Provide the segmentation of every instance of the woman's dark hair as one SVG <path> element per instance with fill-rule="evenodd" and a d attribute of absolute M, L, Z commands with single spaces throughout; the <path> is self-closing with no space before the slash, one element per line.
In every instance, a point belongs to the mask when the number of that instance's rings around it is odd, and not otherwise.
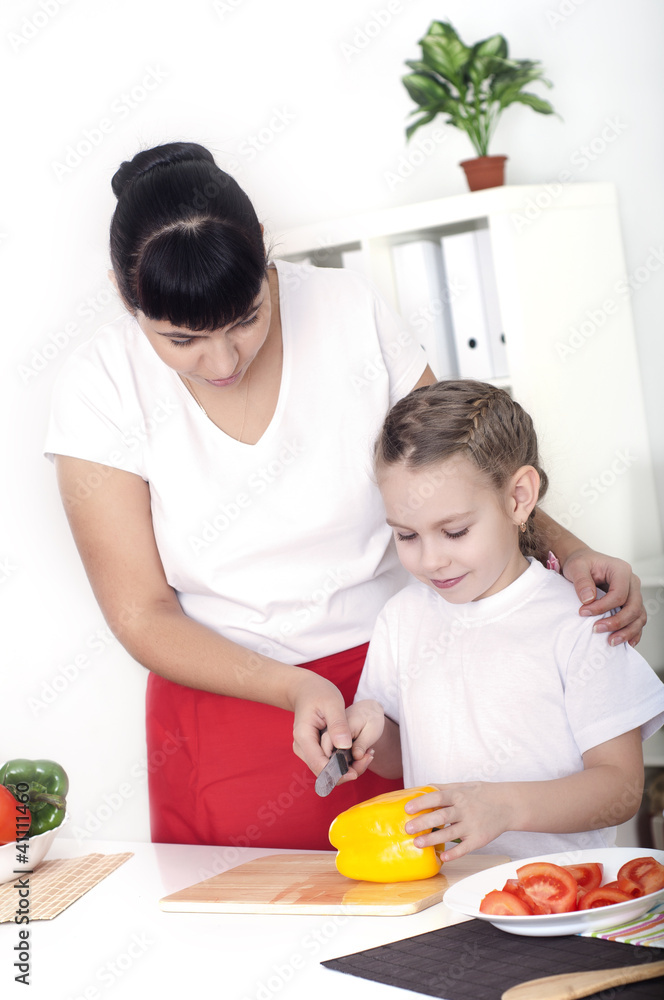
<path fill-rule="evenodd" d="M 110 257 L 122 297 L 132 311 L 141 310 L 149 319 L 162 320 L 196 331 L 217 329 L 243 318 L 254 305 L 266 273 L 267 258 L 260 224 L 251 202 L 233 178 L 216 166 L 211 152 L 196 143 L 176 142 L 141 151 L 132 160 L 123 162 L 111 181 L 118 202 L 110 226 Z"/>
<path fill-rule="evenodd" d="M 375 446 L 374 462 L 377 473 L 381 468 L 401 462 L 411 468 L 422 468 L 436 464 L 458 453 L 468 457 L 496 490 L 502 491 L 514 473 L 522 466 L 530 465 L 539 473 L 540 483 L 538 502 L 542 500 L 548 488 L 548 477 L 540 465 L 537 437 L 531 417 L 506 391 L 490 384 L 468 379 L 443 381 L 417 389 L 401 399 L 388 413 Z M 524 532 L 519 534 L 520 548 L 524 555 L 532 555 L 546 565 L 547 547 L 531 513 Z"/>

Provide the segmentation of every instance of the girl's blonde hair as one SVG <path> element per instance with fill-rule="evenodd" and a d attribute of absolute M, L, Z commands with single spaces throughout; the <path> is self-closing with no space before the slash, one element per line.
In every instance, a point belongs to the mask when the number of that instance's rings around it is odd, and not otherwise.
<path fill-rule="evenodd" d="M 539 461 L 537 438 L 531 417 L 506 391 L 486 383 L 464 379 L 443 381 L 415 390 L 398 402 L 388 413 L 375 446 L 374 462 L 377 473 L 383 467 L 402 462 L 410 468 L 429 467 L 457 454 L 466 455 L 495 489 L 502 492 L 512 476 L 521 467 L 527 465 L 535 468 L 540 478 L 538 503 L 545 496 L 549 480 Z M 547 547 L 531 513 L 524 531 L 519 533 L 519 545 L 523 554 L 533 556 L 545 564 L 547 560 Z"/>

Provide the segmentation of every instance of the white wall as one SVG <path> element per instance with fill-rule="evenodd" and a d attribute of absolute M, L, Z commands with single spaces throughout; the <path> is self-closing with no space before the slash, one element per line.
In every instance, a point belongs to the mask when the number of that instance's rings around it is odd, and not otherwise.
<path fill-rule="evenodd" d="M 447 0 L 338 0 L 333 4 L 286 0 L 13 0 L 2 9 L 3 195 L 0 217 L 0 263 L 3 279 L 1 426 L 5 487 L 1 492 L 0 586 L 3 647 L 1 758 L 47 756 L 60 760 L 72 774 L 71 823 L 83 840 L 88 832 L 109 839 L 148 839 L 142 701 L 146 675 L 108 634 L 74 549 L 49 464 L 40 456 L 51 384 L 58 367 L 74 346 L 119 310 L 107 283 L 107 226 L 114 205 L 109 180 L 119 162 L 151 144 L 182 138 L 206 143 L 246 188 L 272 236 L 308 222 L 463 192 L 466 185 L 457 161 L 473 154 L 464 136 L 449 129 L 434 153 L 397 183 L 398 172 L 409 173 L 403 126 L 412 106 L 400 81 L 405 59 L 418 57 L 417 42 L 433 18 L 450 18 L 468 42 L 502 31 L 516 58 L 540 58 L 555 84 L 550 96 L 563 121 L 513 106 L 503 117 L 492 151 L 508 154 L 507 181 L 512 184 L 554 181 L 567 169 L 575 181 L 608 180 L 618 185 L 628 269 L 646 277 L 632 298 L 660 495 L 664 497 L 664 426 L 661 383 L 664 366 L 663 228 L 661 97 L 664 8 L 654 0 L 632 0 L 627 13 L 623 0 L 502 0 Z M 90 150 L 76 162 L 67 151 L 87 141 Z"/>

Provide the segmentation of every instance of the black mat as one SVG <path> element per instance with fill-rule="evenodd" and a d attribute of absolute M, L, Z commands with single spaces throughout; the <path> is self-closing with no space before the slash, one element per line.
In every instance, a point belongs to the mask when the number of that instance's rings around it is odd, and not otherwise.
<path fill-rule="evenodd" d="M 498 1000 L 504 990 L 523 981 L 564 972 L 584 971 L 637 964 L 664 959 L 664 949 L 631 945 L 599 939 L 570 936 L 539 938 L 513 935 L 502 931 L 485 921 L 472 920 L 466 922 L 321 963 L 327 968 L 445 1000 Z M 661 1000 L 664 996 L 664 979 L 658 978 L 610 990 L 611 997 L 639 1000 Z M 605 990 L 593 996 L 606 998 L 609 993 Z"/>

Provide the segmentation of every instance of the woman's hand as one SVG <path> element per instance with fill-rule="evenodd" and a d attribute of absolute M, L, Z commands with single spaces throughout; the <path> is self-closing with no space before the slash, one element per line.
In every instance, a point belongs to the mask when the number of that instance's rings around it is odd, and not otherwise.
<path fill-rule="evenodd" d="M 293 735 L 293 750 L 317 776 L 327 763 L 333 747 L 343 749 L 352 747 L 352 735 L 346 716 L 346 710 L 343 698 L 337 687 L 331 682 L 304 668 L 300 671 L 301 675 L 293 685 L 292 708 L 294 714 Z M 326 746 L 330 749 L 327 754 L 321 743 L 321 734 L 322 730 L 327 730 L 325 734 Z"/>
<path fill-rule="evenodd" d="M 582 605 L 580 614 L 586 616 L 602 615 L 614 608 L 621 608 L 615 615 L 605 618 L 595 624 L 594 631 L 610 633 L 609 642 L 612 646 L 626 641 L 633 647 L 639 642 L 647 617 L 641 594 L 639 578 L 633 574 L 629 564 L 623 560 L 607 556 L 583 546 L 569 554 L 562 565 L 563 574 L 574 586 Z M 605 596 L 597 598 L 596 584 L 608 590 Z"/>
<path fill-rule="evenodd" d="M 424 809 L 434 810 L 406 822 L 405 829 L 408 834 L 420 834 L 428 829 L 432 832 L 415 837 L 414 845 L 421 848 L 445 843 L 450 845 L 449 849 L 439 853 L 442 861 L 451 861 L 480 848 L 510 829 L 510 805 L 505 783 L 476 781 L 433 786 L 438 790 L 410 800 L 405 807 L 407 813 L 412 814 Z M 461 844 L 450 844 L 460 838 Z"/>

